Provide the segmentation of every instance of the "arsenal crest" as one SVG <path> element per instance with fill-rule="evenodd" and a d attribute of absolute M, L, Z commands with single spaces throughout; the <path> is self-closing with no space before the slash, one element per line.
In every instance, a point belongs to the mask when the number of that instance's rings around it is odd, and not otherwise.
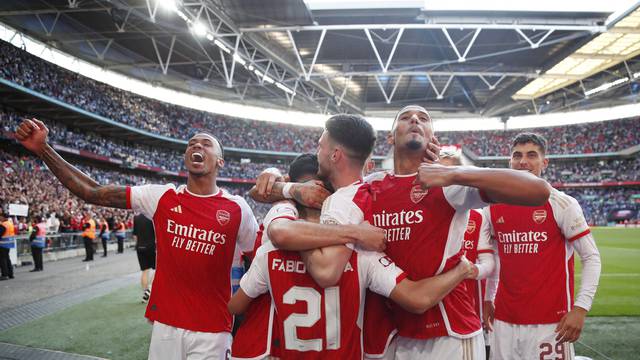
<path fill-rule="evenodd" d="M 547 211 L 545 210 L 535 210 L 533 213 L 533 219 L 535 223 L 539 224 L 543 223 L 546 219 L 547 215 Z"/>
<path fill-rule="evenodd" d="M 410 200 L 416 204 L 420 202 L 428 193 L 428 189 L 422 189 L 421 185 L 417 185 L 413 186 L 410 193 Z"/>
<path fill-rule="evenodd" d="M 473 233 L 475 231 L 476 227 L 476 222 L 473 220 L 469 220 L 466 231 L 469 234 Z"/>
<path fill-rule="evenodd" d="M 228 211 L 222 210 L 218 210 L 216 214 L 216 218 L 220 225 L 224 226 L 225 225 L 229 222 L 230 218 L 230 214 Z"/>

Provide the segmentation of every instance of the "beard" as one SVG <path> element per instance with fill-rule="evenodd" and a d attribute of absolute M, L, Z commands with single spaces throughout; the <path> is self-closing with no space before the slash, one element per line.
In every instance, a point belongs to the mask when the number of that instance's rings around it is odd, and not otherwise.
<path fill-rule="evenodd" d="M 407 145 L 405 145 L 408 150 L 414 151 L 422 149 L 423 143 L 417 140 L 410 140 L 410 141 L 405 144 Z"/>

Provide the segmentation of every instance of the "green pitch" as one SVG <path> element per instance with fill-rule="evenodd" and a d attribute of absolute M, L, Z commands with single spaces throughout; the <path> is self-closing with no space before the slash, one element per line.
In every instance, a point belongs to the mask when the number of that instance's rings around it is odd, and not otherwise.
<path fill-rule="evenodd" d="M 139 286 L 130 286 L 93 300 L 69 308 L 24 325 L 0 333 L 0 342 L 4 342 L 40 348 L 94 356 L 110 359 L 143 360 L 147 358 L 151 332 L 151 326 L 144 317 L 145 305 L 140 303 L 141 291 Z"/>
<path fill-rule="evenodd" d="M 5 342 L 74 353 L 92 355 L 111 359 L 144 360 L 147 356 L 151 327 L 144 318 L 144 305 L 139 303 L 140 291 L 138 286 L 131 286 L 16 328 L 0 333 L 0 342 Z M 576 354 L 598 359 L 637 359 L 640 352 L 640 271 L 640 229 L 594 228 L 593 232 L 602 256 L 603 268 L 600 284 L 592 310 L 579 343 L 575 346 Z M 576 258 L 576 290 L 580 282 L 580 264 Z"/>
<path fill-rule="evenodd" d="M 593 228 L 592 231 L 601 255 L 602 263 L 602 274 L 590 316 L 640 316 L 640 228 Z M 580 277 L 580 261 L 576 256 L 576 271 L 575 292 L 579 291 Z"/>

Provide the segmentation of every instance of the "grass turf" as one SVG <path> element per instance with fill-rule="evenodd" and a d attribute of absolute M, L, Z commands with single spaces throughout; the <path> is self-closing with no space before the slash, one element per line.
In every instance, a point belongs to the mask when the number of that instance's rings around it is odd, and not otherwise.
<path fill-rule="evenodd" d="M 137 286 L 130 286 L 93 300 L 75 306 L 15 328 L 0 333 L 0 342 L 4 342 L 59 351 L 96 356 L 111 359 L 142 360 L 147 359 L 148 349 L 151 332 L 151 326 L 144 317 L 145 304 L 140 304 L 141 289 Z"/>
<path fill-rule="evenodd" d="M 640 316 L 640 228 L 593 228 L 592 231 L 601 255 L 602 265 L 602 271 L 599 286 L 594 301 L 590 316 Z M 580 277 L 580 264 L 579 257 L 576 257 L 576 281 L 575 292 L 579 291 Z"/>

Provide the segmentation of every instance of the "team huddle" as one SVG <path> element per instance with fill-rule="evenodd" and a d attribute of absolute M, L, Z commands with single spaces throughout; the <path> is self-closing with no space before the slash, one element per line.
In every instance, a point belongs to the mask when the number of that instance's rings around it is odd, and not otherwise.
<path fill-rule="evenodd" d="M 513 140 L 509 170 L 460 166 L 459 158 L 441 155 L 429 113 L 420 106 L 407 106 L 397 113 L 387 140 L 393 148 L 393 170 L 366 174 L 376 138 L 375 130 L 361 116 L 338 114 L 328 119 L 316 153 L 297 156 L 285 176 L 273 169 L 264 170 L 251 193 L 253 199 L 274 204 L 259 227 L 246 201 L 217 187 L 217 171 L 224 166 L 224 148 L 214 136 L 203 132 L 189 139 L 183 160 L 188 171 L 187 185 L 102 186 L 66 162 L 47 143 L 48 129 L 39 120 L 23 120 L 16 132 L 16 139 L 41 158 L 64 185 L 83 200 L 99 205 L 133 209 L 153 220 L 157 239 L 157 270 L 145 317 L 154 323 L 148 359 L 363 359 L 485 359 L 488 345 L 491 359 L 573 359 L 572 343 L 578 339 L 596 291 L 600 274 L 600 256 L 577 200 L 552 188 L 540 177 L 547 164 L 545 139 L 533 133 L 522 133 Z M 233 297 L 231 269 L 243 254 L 253 260 Z M 574 300 L 574 252 L 582 259 L 582 279 Z M 244 313 L 243 321 L 232 338 L 233 315 Z"/>

